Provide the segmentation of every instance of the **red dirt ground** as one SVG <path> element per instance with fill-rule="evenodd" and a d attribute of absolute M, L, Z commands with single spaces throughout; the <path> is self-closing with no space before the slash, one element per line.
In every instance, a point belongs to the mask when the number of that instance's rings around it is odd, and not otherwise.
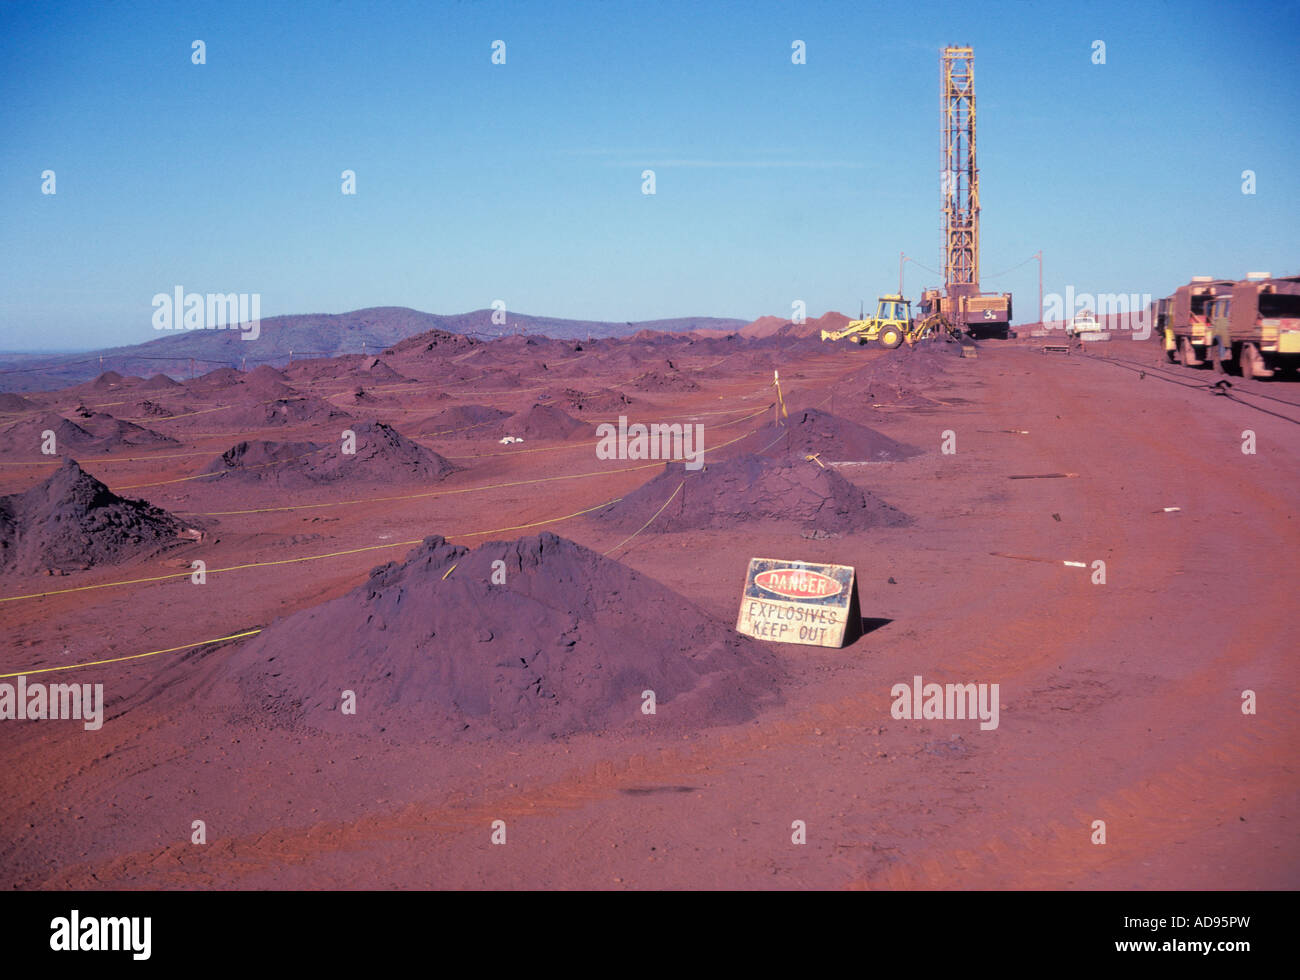
<path fill-rule="evenodd" d="M 1155 347 L 1133 343 L 1095 357 L 1045 355 L 1026 345 L 985 343 L 974 360 L 945 349 L 888 352 L 778 336 L 749 342 L 722 338 L 478 344 L 434 336 L 381 357 L 401 381 L 370 375 L 358 357 L 297 364 L 277 377 L 218 373 L 179 388 L 119 377 L 7 404 L 0 495 L 26 491 L 53 472 L 26 420 L 85 407 L 144 425 L 172 442 L 72 454 L 118 495 L 143 499 L 205 529 L 206 537 L 148 557 L 62 576 L 0 576 L 1 674 L 104 685 L 107 719 L 99 732 L 72 721 L 0 721 L 0 884 L 7 888 L 1297 888 L 1300 876 L 1293 817 L 1298 795 L 1294 609 L 1300 443 L 1298 386 L 1234 380 L 1237 402 L 1201 388 L 1209 374 L 1158 367 Z M 254 639 L 136 657 L 262 627 L 354 592 L 379 564 L 402 561 L 429 535 L 469 549 L 546 531 L 622 563 L 627 583 L 650 578 L 729 633 L 750 556 L 784 557 L 855 565 L 867 632 L 843 650 L 763 643 L 776 665 L 773 699 L 747 722 L 675 726 L 669 702 L 649 716 L 630 687 L 624 724 L 538 741 L 374 730 L 383 706 L 361 699 L 355 733 L 281 725 L 254 700 L 232 704 L 227 681 L 253 651 L 294 661 L 291 676 L 310 677 L 319 639 L 282 626 Z M 501 446 L 493 419 L 482 434 L 431 428 L 457 405 L 489 406 L 512 415 L 552 401 L 585 425 L 614 420 L 703 422 L 710 462 L 760 451 L 756 431 L 774 421 L 772 366 L 779 367 L 786 403 L 823 410 L 923 452 L 900 462 L 852 462 L 828 446 L 819 454 L 845 479 L 910 516 L 911 523 L 810 538 L 797 522 L 755 520 L 743 527 L 640 534 L 582 515 L 655 479 L 664 463 L 599 459 L 585 433 Z M 343 428 L 374 418 L 460 468 L 434 483 L 337 481 L 301 489 L 203 478 L 213 459 L 244 440 L 337 445 Z M 890 688 L 917 675 L 928 681 L 999 683 L 1001 723 L 894 720 Z M 632 403 L 607 411 L 565 403 L 565 390 L 623 392 L 665 363 L 696 386 L 640 386 Z M 658 632 L 639 609 L 612 654 L 635 660 L 638 648 L 693 654 L 675 622 Z M 390 653 L 418 669 L 425 640 L 406 631 Z M 143 393 L 176 415 L 135 416 Z M 1064 560 L 1106 563 L 1106 584 Z M 206 821 L 207 844 L 190 844 L 192 821 Z M 207 562 L 207 584 L 190 582 L 192 560 Z M 791 844 L 793 820 L 807 822 L 807 845 Z M 506 821 L 508 844 L 490 843 L 494 820 Z M 1106 821 L 1108 844 L 1090 843 L 1094 820 Z M 1257 692 L 1258 715 L 1241 713 L 1245 689 Z M 36 671 L 104 659 L 116 662 L 45 674 Z M 1255 432 L 1257 454 L 1241 453 L 1244 429 Z M 946 431 L 956 436 L 956 454 L 939 451 Z M 401 613 L 418 622 L 432 598 Z"/>

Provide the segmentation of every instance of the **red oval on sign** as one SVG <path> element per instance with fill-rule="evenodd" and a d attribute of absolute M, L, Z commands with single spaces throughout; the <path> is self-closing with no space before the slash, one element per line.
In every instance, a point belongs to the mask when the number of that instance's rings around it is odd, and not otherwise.
<path fill-rule="evenodd" d="M 754 580 L 756 585 L 766 591 L 789 598 L 800 599 L 820 599 L 840 593 L 842 586 L 837 580 L 813 571 L 791 568 L 778 568 L 756 574 Z"/>

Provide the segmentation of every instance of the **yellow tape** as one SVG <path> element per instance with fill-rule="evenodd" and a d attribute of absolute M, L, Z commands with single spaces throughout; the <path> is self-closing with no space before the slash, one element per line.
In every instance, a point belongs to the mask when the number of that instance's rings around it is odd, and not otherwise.
<path fill-rule="evenodd" d="M 218 512 L 175 512 L 180 516 L 196 516 L 200 517 L 227 516 L 257 513 L 284 512 L 311 509 L 319 509 L 367 503 L 385 502 L 463 494 L 498 489 L 629 472 L 661 465 L 657 462 L 632 467 L 510 482 L 474 487 L 435 491 L 429 491 L 413 494 L 334 501 L 319 503 Z"/>
<path fill-rule="evenodd" d="M 43 668 L 36 668 L 12 673 L 0 674 L 0 679 L 67 670 L 144 658 L 241 638 L 262 632 L 260 628 L 219 638 L 204 640 L 167 649 L 77 664 Z"/>
<path fill-rule="evenodd" d="M 603 553 L 603 555 L 607 556 L 618 549 L 641 533 L 661 514 L 677 495 L 684 485 L 686 479 L 683 479 L 667 500 L 664 503 L 638 530 L 634 532 L 622 541 Z"/>
<path fill-rule="evenodd" d="M 412 547 L 421 543 L 424 538 L 363 547 L 318 555 L 251 563 L 206 570 L 207 575 L 253 568 L 266 567 L 320 560 L 372 551 L 401 547 Z M 164 575 L 88 585 L 39 593 L 4 597 L 0 597 L 1 603 L 139 584 L 145 584 L 190 576 L 193 571 L 184 571 Z M 454 538 L 474 537 L 546 525 L 571 519 L 610 505 L 622 498 L 616 498 L 598 505 L 561 517 L 523 524 L 472 532 L 455 533 L 448 536 Z"/>

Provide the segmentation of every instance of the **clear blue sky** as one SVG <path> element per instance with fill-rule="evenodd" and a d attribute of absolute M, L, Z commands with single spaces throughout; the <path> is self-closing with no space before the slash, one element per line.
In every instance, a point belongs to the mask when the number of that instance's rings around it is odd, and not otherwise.
<path fill-rule="evenodd" d="M 975 46 L 984 287 L 1015 291 L 1017 320 L 1031 319 L 1037 300 L 1036 264 L 989 278 L 1044 249 L 1047 291 L 1166 293 L 1195 274 L 1300 273 L 1300 138 L 1297 4 L 1002 3 L 612 2 L 602 3 L 0 3 L 0 349 L 95 347 L 153 339 L 151 297 L 178 284 L 199 292 L 260 292 L 263 316 L 396 304 L 444 314 L 485 307 L 498 298 L 518 312 L 627 321 L 684 315 L 788 315 L 796 299 L 814 316 L 896 288 L 898 251 L 940 269 L 939 49 L 947 43 Z M 912 296 L 937 277 L 911 268 L 905 285 Z M 358 195 L 340 194 L 342 170 L 357 171 Z M 657 170 L 657 194 L 640 193 L 644 168 Z M 39 193 L 44 169 L 57 172 L 57 195 Z M 792 40 L 807 42 L 807 65 L 791 64 Z M 1257 194 L 1241 194 L 1241 171 L 1257 172 Z M 191 65 L 192 40 L 205 40 L 207 64 Z M 507 42 L 506 65 L 490 64 L 495 39 Z M 1092 64 L 1092 41 L 1106 41 L 1106 65 Z"/>

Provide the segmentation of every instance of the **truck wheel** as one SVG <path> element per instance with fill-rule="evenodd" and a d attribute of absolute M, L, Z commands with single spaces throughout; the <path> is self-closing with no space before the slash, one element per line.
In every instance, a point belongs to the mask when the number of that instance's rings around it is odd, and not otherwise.
<path fill-rule="evenodd" d="M 1242 345 L 1238 360 L 1243 379 L 1265 380 L 1275 375 L 1276 369 L 1270 370 L 1255 344 L 1247 343 Z"/>
<path fill-rule="evenodd" d="M 902 334 L 897 328 L 891 327 L 884 327 L 879 334 L 879 342 L 882 347 L 889 349 L 897 348 L 902 343 Z"/>
<path fill-rule="evenodd" d="M 1190 339 L 1186 337 L 1180 337 L 1178 340 L 1178 350 L 1180 363 L 1185 367 L 1193 367 L 1197 366 L 1194 351 Z"/>

